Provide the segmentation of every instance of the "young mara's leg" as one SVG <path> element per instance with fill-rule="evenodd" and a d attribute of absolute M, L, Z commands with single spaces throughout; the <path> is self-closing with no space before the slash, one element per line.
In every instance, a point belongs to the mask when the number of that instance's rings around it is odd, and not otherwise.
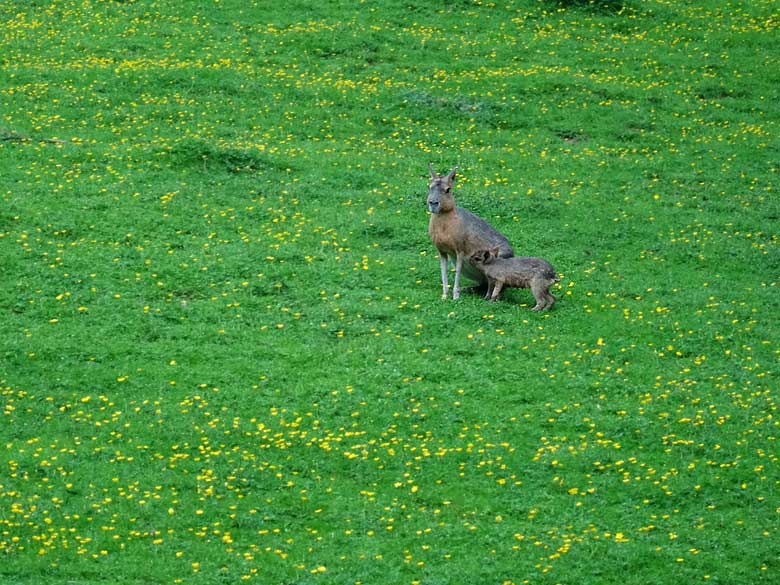
<path fill-rule="evenodd" d="M 493 280 L 493 287 L 490 299 L 491 302 L 495 302 L 499 297 L 501 291 L 503 287 L 503 281 L 499 280 Z"/>
<path fill-rule="evenodd" d="M 490 300 L 493 290 L 495 282 L 494 280 L 486 276 L 487 284 L 487 290 L 484 298 L 487 300 Z"/>
<path fill-rule="evenodd" d="M 556 297 L 550 293 L 548 288 L 545 292 L 547 300 L 547 303 L 546 310 L 548 310 L 552 309 L 556 302 Z"/>
<path fill-rule="evenodd" d="M 448 256 L 444 253 L 440 251 L 440 266 L 441 270 L 442 292 L 442 298 L 446 299 L 448 295 L 448 271 L 447 273 L 448 265 Z"/>
<path fill-rule="evenodd" d="M 546 290 L 547 287 L 543 280 L 533 279 L 530 287 L 533 295 L 536 301 L 536 305 L 531 309 L 535 311 L 542 311 L 547 303 Z"/>
<path fill-rule="evenodd" d="M 456 254 L 455 270 L 455 274 L 453 288 L 453 299 L 456 300 L 460 297 L 460 277 L 463 264 L 464 260 L 464 254 L 458 251 Z"/>

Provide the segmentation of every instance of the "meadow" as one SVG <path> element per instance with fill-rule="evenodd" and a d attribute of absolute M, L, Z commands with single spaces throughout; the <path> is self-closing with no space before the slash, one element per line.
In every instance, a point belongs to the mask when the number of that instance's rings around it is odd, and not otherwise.
<path fill-rule="evenodd" d="M 0 386 L 0 583 L 251 583 L 370 585 L 518 584 L 772 584 L 780 582 L 779 328 L 780 6 L 775 0 L 674 2 L 666 0 L 492 0 L 323 2 L 38 0 L 0 3 Z M 437 254 L 428 238 L 425 203 L 429 161 L 442 173 L 459 164 L 455 199 L 507 235 L 518 253 L 547 257 L 561 274 L 554 311 L 534 314 L 529 290 L 510 290 L 494 305 L 473 294 L 442 301 Z"/>

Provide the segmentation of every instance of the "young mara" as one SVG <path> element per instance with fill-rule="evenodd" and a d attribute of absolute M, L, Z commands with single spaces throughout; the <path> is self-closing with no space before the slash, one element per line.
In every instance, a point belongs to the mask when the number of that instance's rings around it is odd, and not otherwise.
<path fill-rule="evenodd" d="M 471 256 L 471 262 L 484 273 L 488 281 L 488 290 L 486 298 L 492 301 L 497 300 L 501 291 L 504 286 L 523 288 L 530 288 L 536 300 L 536 304 L 533 308 L 534 311 L 551 309 L 557 300 L 549 291 L 550 286 L 560 280 L 552 264 L 543 259 L 534 257 L 520 257 L 504 258 L 500 257 L 500 249 L 496 247 L 478 251 Z"/>

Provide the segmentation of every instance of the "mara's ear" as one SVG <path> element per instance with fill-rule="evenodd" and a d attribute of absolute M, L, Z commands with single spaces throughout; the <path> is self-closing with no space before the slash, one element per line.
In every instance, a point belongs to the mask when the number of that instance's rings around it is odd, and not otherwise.
<path fill-rule="evenodd" d="M 438 177 L 437 173 L 435 171 L 433 164 L 429 162 L 429 170 L 431 178 L 434 179 Z"/>
<path fill-rule="evenodd" d="M 446 177 L 447 181 L 451 184 L 453 183 L 458 169 L 456 165 L 449 173 Z"/>
<path fill-rule="evenodd" d="M 491 248 L 489 252 L 489 254 L 496 258 L 500 257 L 500 246 L 496 246 L 492 248 Z"/>

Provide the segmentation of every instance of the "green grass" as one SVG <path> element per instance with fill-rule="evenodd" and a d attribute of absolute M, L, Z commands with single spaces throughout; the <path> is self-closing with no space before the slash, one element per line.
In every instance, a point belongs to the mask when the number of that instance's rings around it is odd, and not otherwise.
<path fill-rule="evenodd" d="M 0 583 L 296 583 L 383 584 L 776 583 L 779 570 L 780 476 L 777 457 L 779 320 L 778 184 L 780 59 L 776 49 L 780 15 L 777 2 L 558 1 L 407 3 L 124 2 L 63 0 L 58 2 L 5 2 L 0 9 L 0 254 L 5 285 L 0 289 Z M 424 205 L 428 161 L 443 171 L 459 163 L 456 199 L 506 233 L 518 252 L 546 257 L 562 275 L 554 311 L 536 315 L 529 290 L 510 290 L 494 305 L 474 295 L 443 301 Z"/>

